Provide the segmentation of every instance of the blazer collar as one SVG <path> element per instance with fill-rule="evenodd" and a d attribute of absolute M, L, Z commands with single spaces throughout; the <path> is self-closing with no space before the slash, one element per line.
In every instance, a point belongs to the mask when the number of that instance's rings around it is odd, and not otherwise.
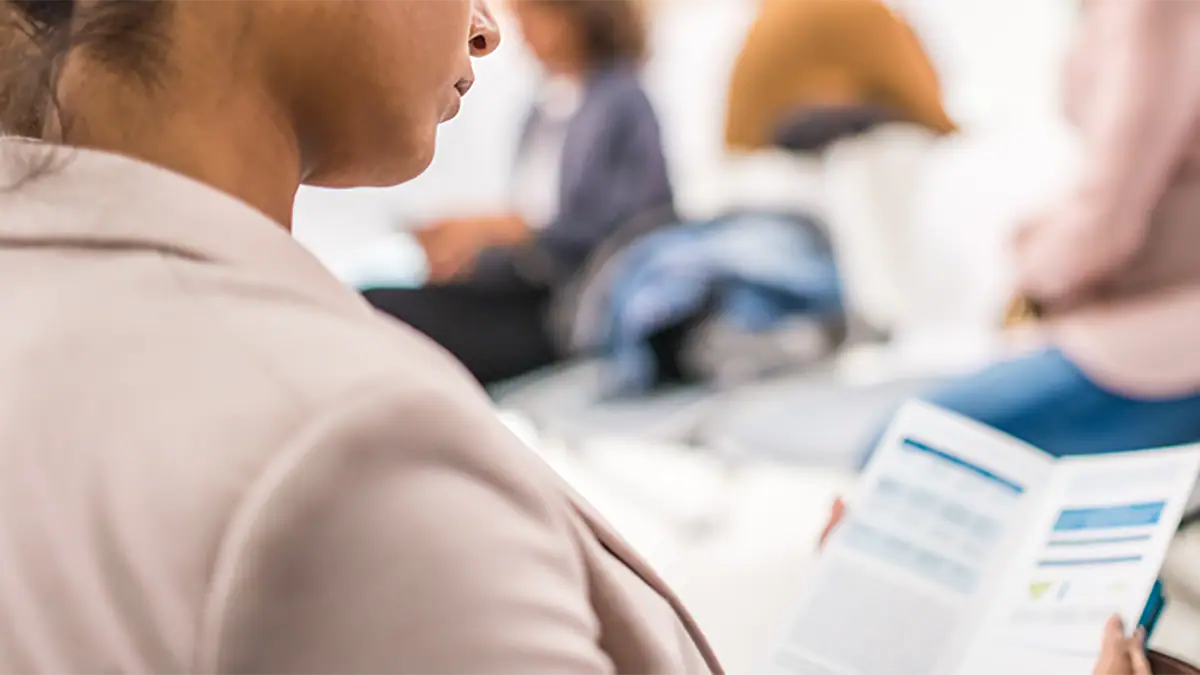
<path fill-rule="evenodd" d="M 148 249 L 268 276 L 328 306 L 354 312 L 369 312 L 369 306 L 330 273 L 311 253 L 293 239 L 283 226 L 252 207 L 216 189 L 176 173 L 117 154 L 53 145 L 17 138 L 0 138 L 0 237 L 0 244 L 53 245 Z M 50 163 L 44 170 L 23 181 L 31 167 L 46 161 L 48 152 Z"/>

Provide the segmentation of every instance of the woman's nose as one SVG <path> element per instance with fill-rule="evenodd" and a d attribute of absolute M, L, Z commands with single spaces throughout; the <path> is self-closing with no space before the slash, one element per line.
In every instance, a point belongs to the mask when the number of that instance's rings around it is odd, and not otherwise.
<path fill-rule="evenodd" d="M 485 56 L 493 52 L 499 45 L 501 36 L 498 25 L 488 5 L 488 0 L 472 0 L 472 13 L 469 43 L 471 55 L 477 57 Z"/>

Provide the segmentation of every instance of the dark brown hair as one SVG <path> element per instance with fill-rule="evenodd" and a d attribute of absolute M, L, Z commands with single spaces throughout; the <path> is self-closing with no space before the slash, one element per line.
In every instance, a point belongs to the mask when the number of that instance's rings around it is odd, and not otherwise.
<path fill-rule="evenodd" d="M 623 62 L 639 62 L 645 59 L 647 51 L 646 21 L 639 0 L 533 0 L 566 13 L 582 34 L 584 56 L 590 66 L 601 67 Z"/>
<path fill-rule="evenodd" d="M 75 49 L 85 50 L 96 63 L 127 75 L 148 86 L 154 82 L 164 61 L 165 46 L 156 28 L 169 3 L 160 0 L 99 0 L 85 12 L 77 0 L 0 0 L 0 133 L 39 138 L 60 134 L 65 121 L 61 119 L 56 97 L 58 75 L 69 52 Z M 57 122 L 59 129 L 50 129 Z"/>

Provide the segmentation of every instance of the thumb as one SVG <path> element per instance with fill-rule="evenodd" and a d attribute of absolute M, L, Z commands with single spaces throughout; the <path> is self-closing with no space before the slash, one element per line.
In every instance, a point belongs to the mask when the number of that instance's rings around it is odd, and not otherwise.
<path fill-rule="evenodd" d="M 1124 631 L 1123 623 L 1118 615 L 1113 615 L 1106 624 L 1099 658 L 1094 671 L 1095 675 L 1118 675 L 1132 672 L 1132 664 L 1129 660 L 1129 650 Z"/>
<path fill-rule="evenodd" d="M 1130 661 L 1133 667 L 1131 672 L 1135 675 L 1152 675 L 1152 668 L 1145 650 L 1145 642 L 1146 636 L 1144 628 L 1139 627 L 1136 632 L 1128 651 Z"/>
<path fill-rule="evenodd" d="M 835 499 L 831 509 L 830 517 L 819 539 L 818 547 L 822 546 L 833 531 L 844 517 L 846 509 L 844 501 L 840 497 Z"/>

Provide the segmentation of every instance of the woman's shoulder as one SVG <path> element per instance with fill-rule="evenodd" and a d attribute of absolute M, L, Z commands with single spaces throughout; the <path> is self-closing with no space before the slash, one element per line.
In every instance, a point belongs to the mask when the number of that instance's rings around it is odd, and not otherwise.
<path fill-rule="evenodd" d="M 256 483 L 276 500 L 295 494 L 339 493 L 357 482 L 371 482 L 384 472 L 406 481 L 411 474 L 428 471 L 465 476 L 496 472 L 495 478 L 520 487 L 521 493 L 551 495 L 556 487 L 537 473 L 534 456 L 508 431 L 488 397 L 468 372 L 439 346 L 407 326 L 381 316 L 340 316 L 299 307 L 279 308 L 260 323 L 246 323 L 239 342 L 258 363 L 250 370 L 261 374 L 243 379 L 243 388 L 260 390 L 254 399 L 277 401 L 277 405 L 263 406 L 261 424 L 274 430 L 265 436 L 284 440 L 270 448 L 258 448 L 270 456 Z"/>
<path fill-rule="evenodd" d="M 327 305 L 299 302 L 280 289 L 275 293 L 228 292 L 225 285 L 211 289 L 214 304 L 218 304 L 232 339 L 241 342 L 244 350 L 259 360 L 263 371 L 277 374 L 277 383 L 311 401 L 332 404 L 351 392 L 381 382 L 393 382 L 418 395 L 456 395 L 468 401 L 482 397 L 474 380 L 446 351 L 411 327 L 377 313 L 350 290 Z"/>

